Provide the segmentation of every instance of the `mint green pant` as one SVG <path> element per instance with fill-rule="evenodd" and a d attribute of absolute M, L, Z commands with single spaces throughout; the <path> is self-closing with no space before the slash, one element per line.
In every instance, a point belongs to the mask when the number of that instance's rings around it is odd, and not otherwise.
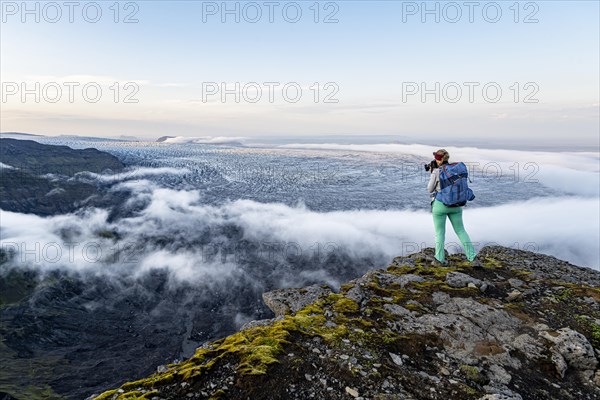
<path fill-rule="evenodd" d="M 476 254 L 470 238 L 463 225 L 462 214 L 462 207 L 448 207 L 438 200 L 434 200 L 432 207 L 433 218 L 435 230 L 435 257 L 438 261 L 443 262 L 445 261 L 444 247 L 445 241 L 445 237 L 446 217 L 448 217 L 456 234 L 460 240 L 465 251 L 466 258 L 471 261 L 475 258 Z"/>

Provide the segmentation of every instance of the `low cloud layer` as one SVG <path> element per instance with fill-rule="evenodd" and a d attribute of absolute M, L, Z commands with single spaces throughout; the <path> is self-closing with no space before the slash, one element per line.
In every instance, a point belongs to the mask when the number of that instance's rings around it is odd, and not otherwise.
<path fill-rule="evenodd" d="M 314 279 L 338 284 L 339 272 L 328 268 L 328 257 L 379 260 L 380 265 L 364 265 L 365 270 L 369 267 L 382 267 L 395 256 L 433 246 L 434 236 L 430 212 L 410 210 L 314 212 L 301 205 L 293 207 L 282 204 L 239 200 L 216 206 L 202 204 L 202 193 L 161 188 L 147 181 L 122 182 L 115 190 L 127 189 L 136 193 L 126 207 L 138 209 L 132 216 L 109 222 L 107 211 L 96 209 L 70 215 L 43 217 L 1 211 L 1 248 L 15 253 L 14 264 L 31 265 L 44 270 L 60 268 L 98 273 L 139 275 L 155 269 L 166 269 L 175 281 L 217 281 L 238 273 L 253 274 L 244 263 L 248 258 L 248 246 L 253 246 L 252 261 L 282 269 L 278 285 L 300 285 Z M 463 209 L 465 225 L 477 249 L 490 243 L 550 254 L 578 265 L 599 269 L 599 200 L 590 198 L 565 197 L 537 199 L 491 207 Z M 307 267 L 303 276 L 288 264 L 300 258 L 314 260 L 314 265 Z M 459 242 L 448 222 L 447 231 L 447 247 L 450 252 L 460 251 Z"/>
<path fill-rule="evenodd" d="M 169 174 L 174 175 L 183 175 L 191 172 L 185 168 L 161 167 L 154 168 L 144 167 L 141 168 L 131 167 L 125 169 L 122 171 L 115 174 L 99 174 L 87 171 L 78 173 L 72 180 L 79 180 L 87 178 L 90 180 L 105 183 L 117 183 L 122 181 L 142 179 L 146 177 L 165 175 Z"/>
<path fill-rule="evenodd" d="M 10 165 L 6 164 L 0 162 L 0 169 L 16 169 L 16 168 Z"/>

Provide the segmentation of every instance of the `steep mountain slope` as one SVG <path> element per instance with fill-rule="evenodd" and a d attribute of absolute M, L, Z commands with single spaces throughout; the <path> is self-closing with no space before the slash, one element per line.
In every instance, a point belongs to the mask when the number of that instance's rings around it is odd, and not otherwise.
<path fill-rule="evenodd" d="M 93 148 L 81 149 L 73 149 L 67 146 L 42 144 L 32 140 L 23 140 L 4 138 L 0 140 L 0 162 L 12 166 L 32 175 L 47 174 L 55 174 L 71 176 L 78 172 L 86 171 L 100 173 L 106 170 L 119 171 L 125 166 L 115 157 L 109 154 Z"/>
<path fill-rule="evenodd" d="M 124 165 L 115 157 L 107 153 L 92 148 L 77 150 L 64 146 L 45 145 L 31 140 L 22 140 L 3 138 L 0 143 L 0 208 L 7 211 L 45 215 L 70 212 L 77 209 L 98 192 L 96 186 L 88 183 L 73 181 L 69 178 L 80 172 L 87 171 L 95 173 L 99 173 L 108 171 L 117 172 L 123 169 Z"/>

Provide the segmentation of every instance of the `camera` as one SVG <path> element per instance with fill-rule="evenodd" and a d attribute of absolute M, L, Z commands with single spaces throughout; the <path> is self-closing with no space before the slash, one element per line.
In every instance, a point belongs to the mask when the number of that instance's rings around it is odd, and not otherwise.
<path fill-rule="evenodd" d="M 439 167 L 438 166 L 436 160 L 433 160 L 429 163 L 424 165 L 425 170 L 429 172 L 430 170 L 431 172 L 435 169 Z"/>

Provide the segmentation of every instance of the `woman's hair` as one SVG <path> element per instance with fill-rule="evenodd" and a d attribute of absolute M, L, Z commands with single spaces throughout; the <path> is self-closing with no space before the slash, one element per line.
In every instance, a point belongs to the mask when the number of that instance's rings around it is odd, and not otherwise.
<path fill-rule="evenodd" d="M 442 162 L 448 162 L 449 158 L 449 153 L 444 149 L 440 149 L 436 151 L 436 154 L 442 155 Z"/>

